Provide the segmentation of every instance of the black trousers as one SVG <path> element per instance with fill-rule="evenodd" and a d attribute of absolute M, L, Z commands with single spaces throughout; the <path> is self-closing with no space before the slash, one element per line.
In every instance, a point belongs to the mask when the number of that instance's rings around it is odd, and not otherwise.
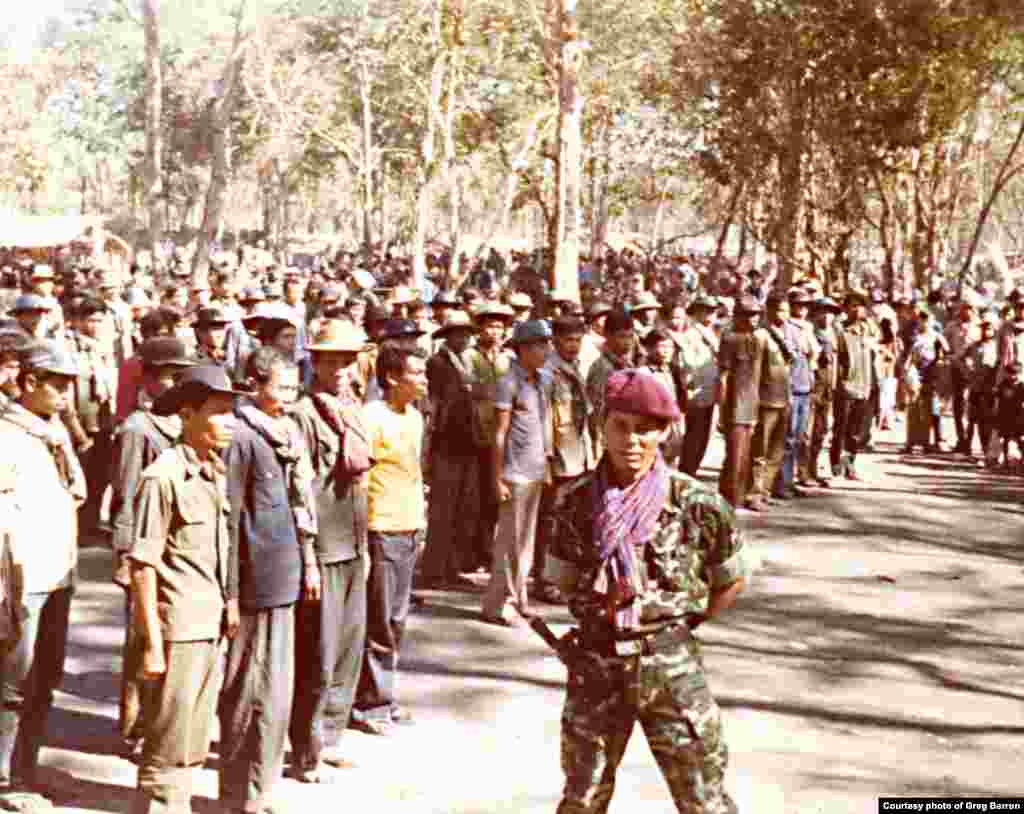
<path fill-rule="evenodd" d="M 967 426 L 969 419 L 968 413 L 969 407 L 969 396 L 968 391 L 969 381 L 955 365 L 952 369 L 953 403 L 953 414 L 958 447 L 969 446 L 972 440 L 973 430 L 969 433 Z"/>
<path fill-rule="evenodd" d="M 695 478 L 705 455 L 710 441 L 715 407 L 713 403 L 707 407 L 691 407 L 687 409 L 686 418 L 686 427 L 684 436 L 680 467 L 681 471 Z"/>
<path fill-rule="evenodd" d="M 271 801 L 272 788 L 281 777 L 287 732 L 293 700 L 295 617 L 295 605 L 255 610 L 242 610 L 239 630 L 228 646 L 224 678 L 219 703 L 220 734 L 219 801 L 226 808 L 260 814 Z"/>
<path fill-rule="evenodd" d="M 477 566 L 490 568 L 493 555 L 495 531 L 499 512 L 498 498 L 495 492 L 495 474 L 492 448 L 488 447 L 478 451 L 478 456 L 480 483 L 480 498 L 479 521 L 474 541 L 474 554 Z"/>
<path fill-rule="evenodd" d="M 863 441 L 862 434 L 869 408 L 869 400 L 865 398 L 854 398 L 847 394 L 841 387 L 835 392 L 833 410 L 834 417 L 832 442 L 830 450 L 830 462 L 834 470 L 838 469 L 841 465 L 853 467 Z"/>
<path fill-rule="evenodd" d="M 354 718 L 387 719 L 397 702 L 395 697 L 400 648 L 410 608 L 413 575 L 416 558 L 415 533 L 381 533 L 371 531 L 369 535 L 370 573 L 368 581 L 366 646 L 353 714 Z"/>
<path fill-rule="evenodd" d="M 321 759 L 323 750 L 337 745 L 342 730 L 347 726 L 363 659 L 367 612 L 365 567 L 361 556 L 347 561 L 321 565 L 322 598 L 320 602 L 301 601 L 296 608 L 295 667 L 294 696 L 288 734 L 292 745 L 292 766 L 302 770 L 314 770 Z"/>

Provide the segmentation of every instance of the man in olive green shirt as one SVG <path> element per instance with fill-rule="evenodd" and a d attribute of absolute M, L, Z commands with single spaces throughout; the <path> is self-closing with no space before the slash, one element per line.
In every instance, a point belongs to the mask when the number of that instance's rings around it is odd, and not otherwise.
<path fill-rule="evenodd" d="M 135 814 L 185 814 L 190 811 L 191 769 L 204 763 L 209 747 L 218 686 L 219 641 L 222 635 L 233 636 L 238 626 L 237 574 L 229 574 L 229 506 L 221 453 L 230 444 L 234 430 L 233 398 L 236 394 L 222 368 L 208 364 L 187 370 L 178 383 L 153 404 L 156 415 L 178 414 L 182 420 L 182 442 L 169 449 L 143 472 L 136 499 L 135 526 L 131 551 L 133 601 L 137 609 L 135 620 L 143 645 L 142 676 L 153 683 L 141 717 L 145 721 L 144 746 L 139 765 Z"/>

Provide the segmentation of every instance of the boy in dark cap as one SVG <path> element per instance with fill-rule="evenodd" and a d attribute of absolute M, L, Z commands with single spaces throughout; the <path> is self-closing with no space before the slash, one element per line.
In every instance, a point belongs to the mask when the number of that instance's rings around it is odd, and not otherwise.
<path fill-rule="evenodd" d="M 229 573 L 229 506 L 222 453 L 229 447 L 235 430 L 234 397 L 242 393 L 233 389 L 225 371 L 217 365 L 202 365 L 185 370 L 176 385 L 157 399 L 152 409 L 159 416 L 179 415 L 182 423 L 182 440 L 160 455 L 142 474 L 135 504 L 135 524 L 130 552 L 132 592 L 137 609 L 133 622 L 143 643 L 141 676 L 150 682 L 144 715 L 144 744 L 139 763 L 135 812 L 190 811 L 192 769 L 203 764 L 208 754 L 217 697 L 220 639 L 233 637 L 238 628 L 237 573 Z"/>
<path fill-rule="evenodd" d="M 138 680 L 141 664 L 141 645 L 137 637 L 138 629 L 131 623 L 130 566 L 127 556 L 132 544 L 134 529 L 134 499 L 142 472 L 180 439 L 181 423 L 177 415 L 159 416 L 151 411 L 152 402 L 172 387 L 180 372 L 194 363 L 187 357 L 183 342 L 171 337 L 156 337 L 143 342 L 139 349 L 142 370 L 140 404 L 119 426 L 112 440 L 111 487 L 110 511 L 114 557 L 114 582 L 126 591 L 126 634 L 120 710 L 120 731 L 128 749 L 134 752 L 140 744 L 143 732 L 139 716 L 143 703 L 144 684 Z"/>

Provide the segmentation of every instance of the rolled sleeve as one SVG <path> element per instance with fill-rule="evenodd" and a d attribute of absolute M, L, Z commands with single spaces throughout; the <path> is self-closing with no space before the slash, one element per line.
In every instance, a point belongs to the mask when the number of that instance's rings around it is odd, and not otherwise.
<path fill-rule="evenodd" d="M 115 551 L 126 552 L 131 549 L 134 532 L 133 500 L 142 470 L 142 464 L 146 454 L 146 442 L 143 433 L 127 430 L 119 434 L 114 455 L 112 484 L 114 490 L 112 500 L 113 529 L 112 544 Z"/>
<path fill-rule="evenodd" d="M 159 566 L 162 560 L 170 527 L 171 508 L 172 503 L 169 485 L 162 483 L 157 477 L 145 477 L 141 482 L 134 504 L 135 522 L 131 548 L 128 552 L 129 558 L 141 565 L 147 565 L 155 568 Z"/>
<path fill-rule="evenodd" d="M 727 587 L 740 579 L 748 579 L 756 570 L 757 564 L 756 557 L 748 546 L 742 544 L 732 556 L 720 564 L 712 565 L 709 569 L 709 574 L 712 591 Z"/>
<path fill-rule="evenodd" d="M 495 392 L 495 407 L 502 410 L 511 411 L 515 400 L 517 388 L 517 383 L 514 372 L 509 372 L 498 381 Z"/>

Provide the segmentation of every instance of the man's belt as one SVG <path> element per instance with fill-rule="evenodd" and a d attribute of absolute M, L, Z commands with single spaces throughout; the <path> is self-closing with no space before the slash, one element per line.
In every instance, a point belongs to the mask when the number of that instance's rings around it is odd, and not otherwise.
<path fill-rule="evenodd" d="M 672 649 L 676 646 L 687 641 L 693 637 L 692 628 L 696 626 L 688 618 L 680 622 L 666 625 L 657 630 L 628 638 L 617 638 L 611 635 L 590 635 L 586 632 L 581 632 L 580 644 L 583 648 L 608 656 L 628 657 L 650 655 Z"/>

